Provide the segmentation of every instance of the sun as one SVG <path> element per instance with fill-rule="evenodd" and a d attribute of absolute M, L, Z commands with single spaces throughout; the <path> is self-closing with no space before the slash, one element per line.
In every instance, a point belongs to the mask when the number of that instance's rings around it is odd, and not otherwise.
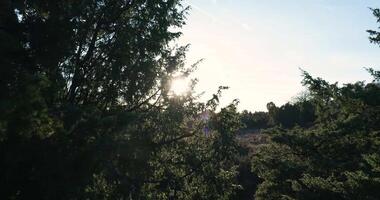
<path fill-rule="evenodd" d="M 188 81 L 186 79 L 182 78 L 177 78 L 172 80 L 170 88 L 171 93 L 177 96 L 185 95 L 190 89 L 190 85 Z"/>

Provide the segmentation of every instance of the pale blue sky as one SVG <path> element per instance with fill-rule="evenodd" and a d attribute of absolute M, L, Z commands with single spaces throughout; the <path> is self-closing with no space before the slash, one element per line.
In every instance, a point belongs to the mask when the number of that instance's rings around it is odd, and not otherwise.
<path fill-rule="evenodd" d="M 272 101 L 279 105 L 288 101 L 303 89 L 300 83 L 301 79 L 300 67 L 315 76 L 322 77 L 331 82 L 338 81 L 342 83 L 360 80 L 367 80 L 371 77 L 364 71 L 364 67 L 380 68 L 380 48 L 368 41 L 367 29 L 375 29 L 379 26 L 368 7 L 380 7 L 380 1 L 376 0 L 244 0 L 185 0 L 192 8 L 186 24 L 183 30 L 184 35 L 179 42 L 184 43 L 190 43 L 191 47 L 188 56 L 189 64 L 201 58 L 205 59 L 193 76 L 199 78 L 198 92 L 206 91 L 205 98 L 215 91 L 219 85 L 226 85 L 231 87 L 223 96 L 223 105 L 236 98 L 240 99 L 239 110 L 266 110 L 266 103 Z"/>

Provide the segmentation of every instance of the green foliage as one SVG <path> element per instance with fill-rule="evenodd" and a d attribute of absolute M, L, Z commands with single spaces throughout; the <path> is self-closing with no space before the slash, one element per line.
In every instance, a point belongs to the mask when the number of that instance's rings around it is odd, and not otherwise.
<path fill-rule="evenodd" d="M 254 113 L 244 110 L 241 114 L 241 119 L 242 123 L 247 127 L 244 128 L 251 129 L 260 129 L 269 127 L 269 119 L 270 121 L 269 114 L 266 112 L 254 112 Z"/>
<path fill-rule="evenodd" d="M 278 107 L 272 102 L 268 103 L 267 106 L 268 112 L 258 112 L 252 113 L 244 110 L 241 114 L 241 120 L 244 125 L 249 129 L 260 129 L 272 127 L 277 126 L 281 126 L 285 128 L 291 128 L 297 125 L 304 127 L 308 127 L 312 125 L 316 119 L 315 112 L 315 108 L 312 100 L 308 99 L 301 99 L 301 98 L 293 103 L 287 103 L 279 107 Z"/>
<path fill-rule="evenodd" d="M 380 32 L 372 30 L 367 30 L 367 31 L 370 35 L 369 40 L 370 38 L 371 43 L 380 44 Z M 380 22 L 380 9 L 376 8 L 377 9 L 371 9 L 373 13 L 373 15 L 377 18 L 377 22 Z"/>
<path fill-rule="evenodd" d="M 308 96 L 307 101 L 300 101 L 305 113 L 303 117 L 309 116 L 309 119 L 315 119 L 311 127 L 294 127 L 290 125 L 298 122 L 286 123 L 281 119 L 281 112 L 288 110 L 284 115 L 297 120 L 295 105 L 287 104 L 279 108 L 272 103 L 268 103 L 269 114 L 273 122 L 278 122 L 288 129 L 278 128 L 271 130 L 271 140 L 268 144 L 260 145 L 252 161 L 252 169 L 262 180 L 255 194 L 255 199 L 372 199 L 380 199 L 380 150 L 380 100 L 379 71 L 370 68 L 366 70 L 374 77 L 372 83 L 358 82 L 351 84 L 346 84 L 339 88 L 338 83 L 331 84 L 320 78 L 314 78 L 303 70 L 304 78 L 302 82 L 308 89 Z M 379 32 L 370 30 L 370 41 L 379 45 Z M 373 9 L 373 13 L 380 23 L 379 9 Z"/>
<path fill-rule="evenodd" d="M 380 87 L 375 83 L 368 83 L 358 82 L 354 84 L 347 84 L 340 88 L 335 84 L 330 84 L 319 78 L 314 78 L 305 72 L 303 84 L 308 87 L 317 111 L 317 123 L 309 129 L 300 128 L 286 129 L 278 129 L 272 133 L 272 142 L 259 148 L 253 162 L 253 169 L 263 180 L 256 193 L 256 199 L 378 199 L 380 195 L 378 191 L 380 187 L 380 174 L 378 170 L 379 166 L 380 130 L 379 122 L 380 118 Z"/>
<path fill-rule="evenodd" d="M 173 47 L 172 43 L 182 34 L 176 31 L 183 25 L 188 8 L 184 7 L 179 0 L 160 1 L 156 0 L 131 0 L 39 1 L 15 1 L 5 0 L 0 7 L 0 66 L 0 171 L 0 195 L 2 199 L 229 199 L 240 188 L 236 182 L 236 145 L 233 139 L 240 125 L 235 105 L 225 108 L 219 113 L 215 113 L 220 92 L 207 104 L 200 103 L 190 94 L 179 97 L 170 96 L 168 85 L 173 76 L 187 76 L 193 68 L 185 68 L 185 54 L 188 47 Z M 202 121 L 199 116 L 206 111 L 215 114 L 211 121 Z M 204 127 L 211 127 L 210 134 L 205 134 Z"/>

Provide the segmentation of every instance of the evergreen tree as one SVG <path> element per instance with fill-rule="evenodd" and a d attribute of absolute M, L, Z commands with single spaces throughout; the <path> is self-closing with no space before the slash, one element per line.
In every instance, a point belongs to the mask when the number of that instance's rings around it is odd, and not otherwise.
<path fill-rule="evenodd" d="M 206 111 L 215 112 L 216 98 L 212 99 L 210 104 L 198 103 L 191 93 L 183 96 L 172 96 L 168 89 L 173 76 L 187 76 L 193 69 L 185 67 L 185 53 L 188 46 L 180 47 L 172 45 L 181 34 L 178 30 L 183 25 L 188 8 L 183 6 L 180 0 L 108 0 L 60 1 L 38 0 L 5 0 L 0 3 L 0 139 L 0 198 L 5 199 L 228 199 L 239 188 L 235 182 L 236 168 L 234 160 L 235 144 L 231 139 L 238 128 L 237 113 L 233 105 L 224 109 L 208 122 L 199 119 L 199 115 Z M 205 134 L 203 130 L 208 123 L 212 124 L 211 134 Z"/>
<path fill-rule="evenodd" d="M 372 83 L 366 83 L 362 81 L 351 84 L 346 84 L 339 88 L 338 83 L 331 84 L 320 78 L 314 78 L 304 71 L 303 84 L 307 87 L 313 104 L 315 108 L 316 122 L 311 128 L 275 129 L 271 134 L 271 142 L 260 147 L 253 160 L 252 169 L 262 180 L 255 195 L 256 199 L 380 199 L 380 193 L 380 114 L 380 100 L 379 71 L 372 69 L 368 69 L 374 79 Z M 371 35 L 370 40 L 378 44 L 379 35 L 378 31 L 368 31 Z M 379 22 L 380 18 L 378 8 L 373 11 Z"/>

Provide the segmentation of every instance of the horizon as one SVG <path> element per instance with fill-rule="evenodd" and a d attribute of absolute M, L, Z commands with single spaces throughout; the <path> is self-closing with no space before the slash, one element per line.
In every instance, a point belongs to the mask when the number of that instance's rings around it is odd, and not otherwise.
<path fill-rule="evenodd" d="M 369 81 L 372 77 L 363 68 L 370 67 L 377 68 L 380 61 L 378 46 L 369 42 L 366 30 L 378 28 L 376 21 L 369 8 L 380 7 L 380 3 L 372 0 L 364 2 L 355 0 L 331 2 L 323 0 L 298 2 L 294 0 L 290 0 L 287 4 L 281 4 L 274 0 L 264 2 L 243 0 L 237 4 L 230 0 L 187 0 L 184 5 L 191 6 L 186 23 L 182 30 L 183 34 L 179 41 L 180 44 L 191 44 L 187 57 L 187 64 L 192 64 L 201 59 L 205 59 L 191 77 L 199 79 L 196 89 L 197 93 L 205 92 L 201 99 L 203 101 L 207 99 L 217 90 L 218 86 L 230 86 L 229 90 L 223 92 L 221 102 L 222 106 L 226 105 L 236 98 L 240 100 L 239 110 L 260 111 L 266 111 L 266 103 L 272 102 L 279 106 L 289 101 L 304 90 L 301 84 L 301 68 L 316 77 L 323 77 L 330 82 L 337 81 L 341 84 L 361 80 Z"/>

